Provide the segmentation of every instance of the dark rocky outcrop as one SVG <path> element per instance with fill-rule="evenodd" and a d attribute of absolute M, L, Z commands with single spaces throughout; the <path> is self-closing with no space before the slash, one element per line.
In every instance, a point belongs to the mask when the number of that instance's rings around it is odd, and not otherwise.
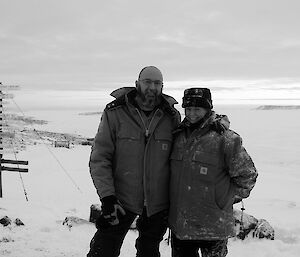
<path fill-rule="evenodd" d="M 101 213 L 101 205 L 99 204 L 92 204 L 90 207 L 90 214 L 89 221 L 93 223 L 96 223 L 96 220 L 100 217 Z"/>
<path fill-rule="evenodd" d="M 18 226 L 24 226 L 25 224 L 18 218 L 15 219 L 15 224 Z"/>
<path fill-rule="evenodd" d="M 260 106 L 254 109 L 259 110 L 299 110 L 300 108 L 300 106 L 298 105 L 264 105 Z"/>
<path fill-rule="evenodd" d="M 11 224 L 11 220 L 8 216 L 4 216 L 4 217 L 0 219 L 0 224 L 4 225 L 2 226 L 7 226 Z"/>
<path fill-rule="evenodd" d="M 12 224 L 12 219 L 10 217 L 6 216 L 2 217 L 0 220 L 0 224 L 4 225 L 2 226 L 7 226 Z M 18 218 L 16 218 L 13 223 L 18 226 L 24 226 L 24 223 Z"/>
<path fill-rule="evenodd" d="M 263 219 L 259 219 L 240 210 L 234 209 L 235 228 L 236 232 L 236 238 L 243 240 L 246 238 L 250 237 L 262 239 L 262 238 L 267 239 L 274 240 L 275 236 L 275 232 L 273 228 L 267 220 Z M 101 213 L 101 204 L 93 204 L 90 208 L 90 214 L 89 221 L 96 224 L 96 220 L 100 217 Z M 131 229 L 136 229 L 135 220 L 131 226 Z"/>
<path fill-rule="evenodd" d="M 91 223 L 86 220 L 75 216 L 67 216 L 64 220 L 62 224 L 62 225 L 67 226 L 70 230 L 73 226 L 85 224 L 89 224 Z"/>
<path fill-rule="evenodd" d="M 274 240 L 275 235 L 275 231 L 274 230 L 269 223 L 269 222 L 264 219 L 258 219 L 253 216 L 239 210 L 235 209 L 234 210 L 235 225 L 236 233 L 236 237 L 243 240 L 247 237 L 251 236 L 253 237 L 260 238 L 264 238 Z"/>

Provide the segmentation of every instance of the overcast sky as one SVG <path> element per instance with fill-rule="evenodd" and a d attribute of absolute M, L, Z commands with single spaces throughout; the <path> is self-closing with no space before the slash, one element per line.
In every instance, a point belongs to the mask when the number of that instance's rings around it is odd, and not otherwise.
<path fill-rule="evenodd" d="M 129 0 L 88 0 L 84 1 L 74 0 L 67 1 L 61 0 L 0 0 L 0 81 L 7 84 L 17 83 L 23 87 L 74 89 L 89 89 L 125 83 L 133 83 L 142 67 L 153 64 L 162 70 L 165 81 L 241 79 L 279 79 L 286 78 L 300 82 L 300 0 L 294 0 L 187 0 L 153 1 Z"/>

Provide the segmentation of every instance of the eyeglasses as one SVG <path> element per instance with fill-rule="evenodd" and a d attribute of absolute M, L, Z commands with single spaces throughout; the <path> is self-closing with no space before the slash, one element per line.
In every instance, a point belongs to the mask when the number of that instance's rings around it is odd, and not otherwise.
<path fill-rule="evenodd" d="M 151 86 L 152 84 L 153 82 L 155 87 L 159 87 L 163 85 L 163 82 L 159 80 L 144 79 L 140 81 L 142 82 L 147 86 Z"/>

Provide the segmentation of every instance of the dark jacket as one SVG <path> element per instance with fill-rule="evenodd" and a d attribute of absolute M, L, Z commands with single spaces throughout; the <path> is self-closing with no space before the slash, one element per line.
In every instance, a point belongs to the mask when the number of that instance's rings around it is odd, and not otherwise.
<path fill-rule="evenodd" d="M 225 239 L 234 235 L 233 204 L 235 197 L 240 198 L 247 198 L 255 184 L 257 176 L 257 171 L 250 157 L 242 145 L 242 140 L 240 136 L 233 131 L 227 129 L 222 135 L 210 129 L 210 123 L 214 116 L 210 116 L 202 126 L 195 129 L 188 138 L 187 128 L 184 121 L 177 132 L 171 156 L 170 208 L 169 222 L 172 231 L 179 239 L 186 240 L 216 240 Z"/>
<path fill-rule="evenodd" d="M 162 101 L 149 121 L 148 125 L 141 119 L 147 117 L 134 105 L 134 98 L 136 94 L 135 88 L 123 88 L 122 90 L 113 92 L 117 99 L 109 104 L 104 111 L 92 149 L 90 160 L 90 172 L 98 194 L 100 198 L 111 195 L 115 195 L 126 209 L 141 215 L 144 206 L 147 206 L 147 214 L 150 216 L 169 207 L 169 177 L 170 173 L 169 164 L 169 160 L 172 143 L 172 132 L 178 125 L 180 121 L 180 116 L 177 110 L 172 106 L 177 102 L 172 98 L 166 95 L 162 95 Z"/>

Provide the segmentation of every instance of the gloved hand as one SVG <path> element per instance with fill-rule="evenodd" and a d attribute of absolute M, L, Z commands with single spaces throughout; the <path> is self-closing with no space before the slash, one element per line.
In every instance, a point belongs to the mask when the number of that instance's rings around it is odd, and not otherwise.
<path fill-rule="evenodd" d="M 119 215 L 125 215 L 126 213 L 124 209 L 122 207 L 120 203 L 114 195 L 110 195 L 112 196 L 108 196 L 101 199 L 102 205 L 101 207 L 102 211 L 102 215 L 105 220 L 111 225 L 115 225 L 119 224 Z"/>

